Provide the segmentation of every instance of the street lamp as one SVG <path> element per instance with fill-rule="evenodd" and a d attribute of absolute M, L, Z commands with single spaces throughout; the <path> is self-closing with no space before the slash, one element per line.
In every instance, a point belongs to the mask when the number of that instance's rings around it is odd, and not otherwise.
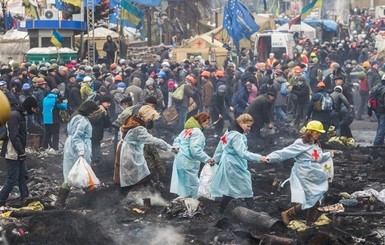
<path fill-rule="evenodd" d="M 4 33 L 5 33 L 7 28 L 6 17 L 6 10 L 7 6 L 6 6 L 8 1 L 2 0 L 1 4 L 2 8 L 3 17 L 4 25 Z"/>

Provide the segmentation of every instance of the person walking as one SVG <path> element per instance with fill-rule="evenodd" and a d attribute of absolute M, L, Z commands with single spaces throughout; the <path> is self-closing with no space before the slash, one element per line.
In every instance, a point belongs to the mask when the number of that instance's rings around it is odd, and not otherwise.
<path fill-rule="evenodd" d="M 254 121 L 252 116 L 246 113 L 240 115 L 229 127 L 218 143 L 213 159 L 219 166 L 212 180 L 211 187 L 211 194 L 213 198 L 222 197 L 218 213 L 223 214 L 230 201 L 235 198 L 244 198 L 248 208 L 252 209 L 254 205 L 253 200 L 253 193 L 252 188 L 251 175 L 248 169 L 247 161 L 258 162 L 267 162 L 266 158 L 259 154 L 248 151 L 247 143 L 247 139 L 245 134 L 249 132 Z"/>
<path fill-rule="evenodd" d="M 11 113 L 6 125 L 8 133 L 8 137 L 4 140 L 1 152 L 1 156 L 5 158 L 6 160 L 7 175 L 0 193 L 0 206 L 5 206 L 9 195 L 13 189 L 14 186 L 18 186 L 20 193 L 20 203 L 22 204 L 25 198 L 29 197 L 29 192 L 27 184 L 28 172 L 26 162 L 26 155 L 25 151 L 27 131 L 26 120 L 25 115 L 31 115 L 36 113 L 38 105 L 36 99 L 32 96 L 25 99 L 21 107 L 16 99 L 8 98 L 11 105 Z"/>
<path fill-rule="evenodd" d="M 92 130 L 92 126 L 89 119 L 98 115 L 103 112 L 93 100 L 89 100 L 82 103 L 79 107 L 73 114 L 70 122 L 68 123 L 67 128 L 68 137 L 67 138 L 64 146 L 63 163 L 63 173 L 64 181 L 60 188 L 57 200 L 55 204 L 58 208 L 64 208 L 67 197 L 70 191 L 70 186 L 67 180 L 69 173 L 71 169 L 75 163 L 80 157 L 84 157 L 87 163 L 91 163 L 92 149 L 91 144 Z"/>
<path fill-rule="evenodd" d="M 173 146 L 179 149 L 177 154 L 174 159 L 172 175 L 170 187 L 170 192 L 176 194 L 181 197 L 190 197 L 197 198 L 199 181 L 198 174 L 201 162 L 213 164 L 213 160 L 203 151 L 205 146 L 205 137 L 202 130 L 208 126 L 210 119 L 210 114 L 203 112 L 195 115 L 187 120 L 184 126 L 185 129 L 180 133 L 174 141 Z"/>
<path fill-rule="evenodd" d="M 328 177 L 321 164 L 328 160 L 333 154 L 330 152 L 323 152 L 319 143 L 320 134 L 325 132 L 323 124 L 319 121 L 314 120 L 308 122 L 304 134 L 292 144 L 280 150 L 275 151 L 267 155 L 266 157 L 269 163 L 281 162 L 294 157 L 295 163 L 291 170 L 290 178 L 291 198 L 291 202 L 297 204 L 281 213 L 282 219 L 285 224 L 288 225 L 291 219 L 295 214 L 299 214 L 301 210 L 308 210 L 306 222 L 308 226 L 317 220 L 317 209 L 324 196 L 328 189 Z"/>

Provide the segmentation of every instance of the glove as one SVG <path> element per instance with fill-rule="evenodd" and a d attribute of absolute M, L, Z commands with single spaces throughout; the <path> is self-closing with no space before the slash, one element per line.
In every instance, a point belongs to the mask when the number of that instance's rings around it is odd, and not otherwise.
<path fill-rule="evenodd" d="M 18 156 L 19 161 L 23 161 L 26 160 L 27 156 L 26 158 L 26 154 L 23 154 Z"/>

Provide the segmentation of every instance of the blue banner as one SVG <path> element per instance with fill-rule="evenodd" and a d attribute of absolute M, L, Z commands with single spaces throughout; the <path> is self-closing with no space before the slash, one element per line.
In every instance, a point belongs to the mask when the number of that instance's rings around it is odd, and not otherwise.
<path fill-rule="evenodd" d="M 228 3 L 227 8 L 225 8 L 224 17 L 224 25 L 229 34 L 233 40 L 235 46 L 239 49 L 239 43 L 241 39 L 245 38 L 250 39 L 251 35 L 259 30 L 260 26 L 256 24 L 254 18 L 247 7 L 242 3 L 238 0 L 229 0 Z"/>
<path fill-rule="evenodd" d="M 157 7 L 160 6 L 161 2 L 161 0 L 131 0 L 132 2 L 147 6 Z M 164 1 L 166 0 L 162 0 Z"/>

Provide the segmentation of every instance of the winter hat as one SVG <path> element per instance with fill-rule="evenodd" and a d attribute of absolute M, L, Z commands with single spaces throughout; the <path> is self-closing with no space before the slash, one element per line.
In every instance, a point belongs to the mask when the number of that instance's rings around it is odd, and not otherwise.
<path fill-rule="evenodd" d="M 126 86 L 124 82 L 119 82 L 117 85 L 118 88 L 125 88 Z"/>
<path fill-rule="evenodd" d="M 26 98 L 22 104 L 22 106 L 29 116 L 30 115 L 34 113 L 34 111 L 32 111 L 32 108 L 36 108 L 37 106 L 37 100 L 32 96 L 30 96 Z"/>
<path fill-rule="evenodd" d="M 154 80 L 152 79 L 148 79 L 145 84 L 147 86 L 153 86 L 154 84 Z"/>
<path fill-rule="evenodd" d="M 343 88 L 339 85 L 337 85 L 336 87 L 335 85 L 334 91 L 336 91 L 342 93 L 343 92 Z"/>
<path fill-rule="evenodd" d="M 106 95 L 102 96 L 101 95 L 100 102 L 100 103 L 107 102 L 111 102 L 112 100 L 112 98 L 110 96 Z"/>
<path fill-rule="evenodd" d="M 93 79 L 91 77 L 87 76 L 86 75 L 83 79 L 84 82 L 89 82 Z"/>
<path fill-rule="evenodd" d="M 160 115 L 153 107 L 154 106 L 149 105 L 145 105 L 141 107 L 138 113 L 139 117 L 145 122 L 146 122 L 159 119 Z"/>
<path fill-rule="evenodd" d="M 106 87 L 105 86 L 101 86 L 98 91 L 101 92 L 107 93 L 108 91 Z"/>
<path fill-rule="evenodd" d="M 169 80 L 168 83 L 168 88 L 170 88 L 170 89 L 175 87 L 175 82 L 173 80 Z"/>
<path fill-rule="evenodd" d="M 28 83 L 24 83 L 22 87 L 23 90 L 29 90 L 30 89 L 30 85 Z"/>
<path fill-rule="evenodd" d="M 38 71 L 36 70 L 30 70 L 30 72 L 29 73 L 34 75 L 37 76 L 38 75 Z"/>
<path fill-rule="evenodd" d="M 93 101 L 92 100 L 88 100 L 84 102 L 79 106 L 78 111 L 84 114 L 84 116 L 88 116 L 96 111 L 100 109 L 98 105 Z"/>
<path fill-rule="evenodd" d="M 145 100 L 145 103 L 150 104 L 152 104 L 157 105 L 157 101 L 155 97 L 153 96 L 149 96 L 151 97 L 147 97 Z"/>

